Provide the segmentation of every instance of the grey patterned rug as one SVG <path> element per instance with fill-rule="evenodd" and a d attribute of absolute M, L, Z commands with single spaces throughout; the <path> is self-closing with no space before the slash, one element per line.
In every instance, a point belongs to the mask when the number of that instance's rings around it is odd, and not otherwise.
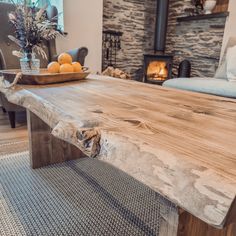
<path fill-rule="evenodd" d="M 0 236 L 11 235 L 68 235 L 109 236 L 115 235 L 124 236 L 133 235 L 137 236 L 142 235 L 175 235 L 177 220 L 177 211 L 176 207 L 156 193 L 127 175 L 120 171 L 95 159 L 82 159 L 35 170 L 31 169 L 29 163 L 29 155 L 27 151 L 22 153 L 0 156 Z M 169 225 L 164 231 L 160 226 Z"/>

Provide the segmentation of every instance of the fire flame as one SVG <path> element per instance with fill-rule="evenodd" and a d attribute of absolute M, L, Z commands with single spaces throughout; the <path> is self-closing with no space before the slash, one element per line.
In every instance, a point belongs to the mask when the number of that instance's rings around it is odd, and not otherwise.
<path fill-rule="evenodd" d="M 166 80 L 168 78 L 168 74 L 167 63 L 164 61 L 152 61 L 154 62 L 150 62 L 150 63 L 147 70 L 147 75 L 148 79 L 157 80 Z"/>

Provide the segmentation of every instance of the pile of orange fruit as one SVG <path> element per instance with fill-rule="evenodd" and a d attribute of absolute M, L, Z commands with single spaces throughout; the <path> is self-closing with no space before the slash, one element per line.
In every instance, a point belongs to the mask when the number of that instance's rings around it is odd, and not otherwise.
<path fill-rule="evenodd" d="M 47 69 L 49 73 L 61 73 L 78 72 L 83 72 L 83 69 L 80 63 L 78 62 L 73 62 L 72 57 L 67 53 L 63 53 L 59 55 L 58 60 L 59 61 L 54 61 L 48 64 Z"/>

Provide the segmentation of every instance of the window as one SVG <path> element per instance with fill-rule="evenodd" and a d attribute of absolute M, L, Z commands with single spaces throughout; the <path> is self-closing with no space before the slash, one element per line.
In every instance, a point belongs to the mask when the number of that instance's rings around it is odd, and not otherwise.
<path fill-rule="evenodd" d="M 53 5 L 57 7 L 58 11 L 58 23 L 59 29 L 60 27 L 63 31 L 64 29 L 64 23 L 63 6 L 63 0 L 27 0 L 31 3 L 35 3 L 40 7 L 42 7 L 46 5 Z"/>
<path fill-rule="evenodd" d="M 64 23 L 63 6 L 63 0 L 27 0 L 25 1 L 29 4 L 35 3 L 40 7 L 42 7 L 46 5 L 53 5 L 57 7 L 59 16 L 58 17 L 58 25 L 60 29 L 64 30 Z M 13 2 L 17 3 L 21 3 L 24 1 L 22 0 L 0 0 L 0 2 L 12 3 Z"/>

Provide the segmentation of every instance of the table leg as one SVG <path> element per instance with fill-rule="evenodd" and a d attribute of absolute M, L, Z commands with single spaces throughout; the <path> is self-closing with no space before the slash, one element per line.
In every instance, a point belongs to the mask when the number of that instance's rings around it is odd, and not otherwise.
<path fill-rule="evenodd" d="M 180 210 L 179 219 L 178 233 L 177 236 L 235 236 L 236 234 L 236 223 L 231 222 L 222 229 L 217 229 L 209 225 L 208 225 L 199 219 L 198 219 L 189 213 L 183 210 Z"/>
<path fill-rule="evenodd" d="M 29 137 L 30 157 L 31 167 L 34 169 L 53 164 L 60 163 L 71 160 L 77 159 L 85 156 L 78 148 L 64 141 L 58 139 L 51 135 L 52 130 L 49 126 L 33 113 L 27 110 L 27 118 Z"/>

